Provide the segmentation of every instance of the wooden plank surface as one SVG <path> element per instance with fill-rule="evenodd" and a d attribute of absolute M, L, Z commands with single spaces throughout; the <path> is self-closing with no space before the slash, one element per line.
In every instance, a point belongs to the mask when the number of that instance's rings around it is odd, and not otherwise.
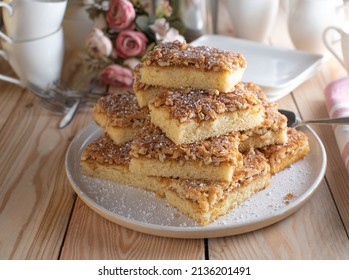
<path fill-rule="evenodd" d="M 204 259 L 204 241 L 199 239 L 195 240 L 179 239 L 158 237 L 133 231 L 118 225 L 107 220 L 97 214 L 90 209 L 78 198 L 64 244 L 60 258 L 63 259 Z"/>
<path fill-rule="evenodd" d="M 91 117 L 80 115 L 70 127 L 59 131 L 56 126 L 61 116 L 56 116 L 40 107 L 38 100 L 29 93 L 25 92 L 1 130 L 0 147 L 0 165 L 1 169 L 0 176 L 0 232 L 0 259 L 57 259 L 70 216 L 75 197 L 66 177 L 64 163 L 65 153 L 70 141 L 82 123 Z"/>
<path fill-rule="evenodd" d="M 323 142 L 326 150 L 327 151 L 328 163 L 326 174 L 326 179 L 328 182 L 331 193 L 335 201 L 342 220 L 348 233 L 349 231 L 349 175 L 341 158 L 340 152 L 336 144 L 336 140 L 331 126 L 318 126 L 314 125 L 313 127 Z M 327 85 L 332 82 L 340 78 L 342 78 L 344 73 L 341 71 L 330 71 L 330 69 L 338 69 L 338 67 L 333 67 L 337 62 L 330 57 L 322 67 L 323 71 L 307 82 L 295 92 L 295 99 L 304 119 L 327 118 L 328 116 L 324 100 L 324 92 Z"/>
<path fill-rule="evenodd" d="M 291 216 L 280 222 L 265 228 L 249 233 L 231 237 L 212 239 L 208 240 L 210 259 L 349 259 L 349 242 L 344 229 L 343 225 L 329 191 L 325 180 L 323 180 L 319 188 L 312 198 L 299 210 Z M 324 240 L 331 240 L 331 242 L 324 242 Z"/>
<path fill-rule="evenodd" d="M 11 114 L 15 107 L 18 101 L 22 96 L 25 90 L 18 86 L 4 81 L 0 81 L 0 136 L 1 134 L 1 129 Z M 8 63 L 4 62 L 0 57 L 1 64 L 0 62 L 0 74 L 7 75 L 11 77 L 16 77 L 13 71 L 9 69 Z"/>

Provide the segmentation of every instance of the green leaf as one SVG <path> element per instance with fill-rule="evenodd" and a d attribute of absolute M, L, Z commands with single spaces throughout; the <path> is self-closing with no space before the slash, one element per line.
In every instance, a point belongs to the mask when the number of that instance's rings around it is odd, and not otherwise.
<path fill-rule="evenodd" d="M 141 32 L 145 34 L 148 39 L 148 43 L 154 42 L 155 40 L 155 35 L 153 31 L 149 28 L 149 25 L 152 24 L 151 17 L 147 16 L 138 16 L 135 21 L 136 29 Z"/>
<path fill-rule="evenodd" d="M 146 32 L 149 28 L 149 23 L 150 25 L 149 18 L 149 17 L 145 15 L 140 15 L 142 16 L 138 16 L 135 21 L 136 26 L 138 30 L 142 32 Z"/>

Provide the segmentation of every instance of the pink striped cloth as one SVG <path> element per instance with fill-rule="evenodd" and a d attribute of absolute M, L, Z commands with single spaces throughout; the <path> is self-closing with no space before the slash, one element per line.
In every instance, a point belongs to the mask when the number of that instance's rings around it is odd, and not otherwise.
<path fill-rule="evenodd" d="M 326 105 L 330 118 L 345 117 L 349 117 L 349 78 L 344 78 L 333 82 L 328 85 L 325 90 L 325 97 Z M 334 125 L 333 128 L 337 143 L 346 168 L 349 173 L 349 125 Z"/>

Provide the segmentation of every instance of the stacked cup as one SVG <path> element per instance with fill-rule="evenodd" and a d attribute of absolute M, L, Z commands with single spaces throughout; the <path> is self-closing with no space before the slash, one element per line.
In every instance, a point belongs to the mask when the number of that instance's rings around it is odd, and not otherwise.
<path fill-rule="evenodd" d="M 0 74 L 0 79 L 9 82 L 25 87 L 27 87 L 32 84 L 40 88 L 45 89 L 60 78 L 64 54 L 64 47 L 63 30 L 61 26 L 67 4 L 67 0 L 0 0 L 0 5 L 4 26 L 4 30 L 0 30 L 0 38 L 3 48 L 0 52 L 0 56 L 7 60 L 18 77 L 18 79 Z"/>

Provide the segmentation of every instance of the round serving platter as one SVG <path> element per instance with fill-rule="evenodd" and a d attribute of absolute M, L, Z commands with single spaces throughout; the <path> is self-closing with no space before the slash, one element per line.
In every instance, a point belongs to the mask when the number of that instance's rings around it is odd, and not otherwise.
<path fill-rule="evenodd" d="M 308 156 L 273 176 L 270 185 L 264 190 L 259 192 L 230 212 L 207 226 L 201 226 L 168 204 L 166 200 L 149 191 L 104 180 L 88 177 L 82 174 L 80 163 L 80 157 L 87 144 L 94 140 L 103 133 L 102 129 L 92 122 L 79 132 L 69 146 L 66 156 L 66 172 L 74 190 L 86 205 L 105 218 L 120 225 L 134 230 L 153 235 L 177 238 L 206 238 L 227 236 L 244 233 L 265 227 L 284 219 L 302 207 L 318 187 L 324 175 L 327 161 L 325 149 L 321 141 L 314 131 L 306 125 L 300 129 L 308 136 L 310 148 Z"/>

